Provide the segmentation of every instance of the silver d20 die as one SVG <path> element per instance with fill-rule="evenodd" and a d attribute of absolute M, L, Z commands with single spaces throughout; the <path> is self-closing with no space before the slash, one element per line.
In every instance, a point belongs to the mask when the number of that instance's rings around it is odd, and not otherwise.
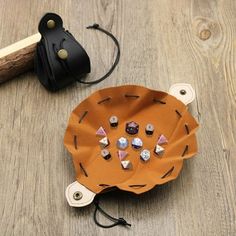
<path fill-rule="evenodd" d="M 132 147 L 136 149 L 140 149 L 143 145 L 143 143 L 141 139 L 139 138 L 134 138 L 132 141 Z"/>
<path fill-rule="evenodd" d="M 118 139 L 117 142 L 117 147 L 120 149 L 126 149 L 127 148 L 129 144 L 127 138 L 122 137 Z"/>

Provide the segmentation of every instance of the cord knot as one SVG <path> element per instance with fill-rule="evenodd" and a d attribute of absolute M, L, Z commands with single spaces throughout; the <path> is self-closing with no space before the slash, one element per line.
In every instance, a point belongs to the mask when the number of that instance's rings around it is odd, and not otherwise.
<path fill-rule="evenodd" d="M 131 223 L 130 225 L 124 218 L 118 218 L 118 224 L 131 227 Z"/>
<path fill-rule="evenodd" d="M 87 27 L 87 29 L 98 29 L 99 28 L 99 24 L 95 23 L 92 25 Z"/>

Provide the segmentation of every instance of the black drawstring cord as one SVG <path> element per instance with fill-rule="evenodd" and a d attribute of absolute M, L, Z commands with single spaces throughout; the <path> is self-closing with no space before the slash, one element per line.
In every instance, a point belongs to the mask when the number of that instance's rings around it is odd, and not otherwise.
<path fill-rule="evenodd" d="M 73 74 L 68 65 L 67 61 L 62 61 L 64 69 L 70 74 L 79 82 L 85 84 L 95 84 L 100 82 L 104 80 L 111 75 L 115 68 L 119 62 L 120 58 L 120 46 L 118 41 L 115 37 L 114 35 L 100 27 L 98 24 L 93 24 L 95 25 L 89 26 L 88 25 L 87 29 L 93 29 L 98 30 L 104 33 L 110 37 L 111 37 L 117 47 L 117 53 L 116 58 L 113 64 L 109 70 L 105 75 L 98 79 L 93 81 L 85 81 L 80 79 L 82 78 L 77 78 L 77 76 Z M 64 40 L 60 43 L 61 47 L 62 49 L 63 47 Z"/>
<path fill-rule="evenodd" d="M 94 81 L 87 81 L 89 82 L 79 80 L 79 82 L 86 84 L 93 84 L 98 83 L 104 80 L 111 75 L 115 68 L 119 62 L 120 58 L 120 46 L 118 41 L 114 35 L 100 27 L 98 23 L 97 25 L 96 23 L 92 25 L 87 27 L 87 29 L 93 29 L 98 30 L 104 33 L 110 37 L 114 42 L 117 47 L 117 55 L 115 60 L 113 64 L 107 73 L 99 79 L 98 79 Z"/>
<path fill-rule="evenodd" d="M 82 78 L 78 78 L 70 69 L 68 64 L 66 60 L 60 60 L 61 65 L 62 65 L 67 72 L 67 73 L 72 75 L 78 82 L 85 84 L 95 84 L 100 82 L 104 80 L 111 75 L 114 70 L 118 64 L 120 59 L 120 46 L 118 41 L 114 35 L 100 27 L 98 24 L 93 24 L 92 26 L 88 26 L 87 29 L 93 29 L 98 30 L 104 33 L 110 37 L 111 37 L 117 47 L 117 53 L 116 58 L 113 64 L 109 70 L 105 75 L 98 79 L 93 81 L 85 81 L 80 79 Z M 60 43 L 60 48 L 63 48 L 63 44 L 65 41 L 65 39 L 61 39 L 63 40 Z M 53 48 L 56 55 L 57 55 L 57 51 L 54 44 Z"/>
<path fill-rule="evenodd" d="M 97 198 L 99 197 L 95 198 L 94 202 L 95 206 L 94 217 L 94 221 L 96 224 L 97 225 L 103 228 L 111 228 L 118 225 L 128 226 L 131 227 L 131 224 L 127 223 L 123 218 L 115 218 L 106 213 L 104 210 L 103 211 L 99 205 L 99 198 Z M 106 218 L 114 222 L 113 224 L 109 225 L 102 225 L 102 224 L 98 222 L 97 217 L 97 213 L 98 211 L 103 214 Z"/>

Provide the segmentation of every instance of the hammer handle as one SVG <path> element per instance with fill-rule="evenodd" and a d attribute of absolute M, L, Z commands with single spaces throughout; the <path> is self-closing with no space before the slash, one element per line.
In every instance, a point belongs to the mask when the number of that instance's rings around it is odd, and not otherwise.
<path fill-rule="evenodd" d="M 36 47 L 36 45 L 39 41 L 41 37 L 42 36 L 38 33 L 36 34 L 31 36 L 20 41 L 0 50 L 0 83 L 2 83 L 11 79 L 16 76 L 33 68 L 33 64 Z"/>

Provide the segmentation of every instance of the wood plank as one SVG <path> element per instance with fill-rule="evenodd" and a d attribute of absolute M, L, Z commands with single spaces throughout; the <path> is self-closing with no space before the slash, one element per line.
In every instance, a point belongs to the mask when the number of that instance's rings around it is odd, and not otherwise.
<path fill-rule="evenodd" d="M 178 235 L 182 236 L 217 235 L 236 235 L 236 207 L 235 203 L 236 193 L 235 155 L 236 145 L 236 82 L 235 78 L 236 64 L 236 2 L 232 0 L 219 1 L 191 0 L 141 1 L 92 0 L 82 1 L 32 1 L 0 0 L 0 49 L 34 33 L 40 18 L 46 11 L 54 11 L 61 15 L 65 24 L 86 49 L 92 61 L 92 72 L 88 79 L 96 79 L 106 71 L 114 58 L 115 47 L 109 38 L 95 31 L 84 29 L 95 22 L 114 33 L 120 41 L 122 53 L 119 66 L 112 76 L 102 83 L 92 86 L 76 85 L 54 94 L 48 92 L 41 86 L 32 73 L 27 73 L 13 81 L 0 85 L 0 187 L 0 235 L 148 235 Z M 102 207 L 114 216 L 121 216 L 133 225 L 130 230 L 119 226 L 109 230 L 98 228 L 94 223 L 92 217 L 94 205 L 79 209 L 70 208 L 65 201 L 64 191 L 67 185 L 74 181 L 75 174 L 70 156 L 63 146 L 63 138 L 69 114 L 76 105 L 95 90 L 106 87 L 124 84 L 136 84 L 167 91 L 170 85 L 178 82 L 191 83 L 196 90 L 197 100 L 191 105 L 191 111 L 201 125 L 198 133 L 199 153 L 196 158 L 186 161 L 180 177 L 176 180 L 139 196 L 119 191 L 105 194 L 101 200 Z M 108 222 L 101 217 L 102 222 Z"/>

